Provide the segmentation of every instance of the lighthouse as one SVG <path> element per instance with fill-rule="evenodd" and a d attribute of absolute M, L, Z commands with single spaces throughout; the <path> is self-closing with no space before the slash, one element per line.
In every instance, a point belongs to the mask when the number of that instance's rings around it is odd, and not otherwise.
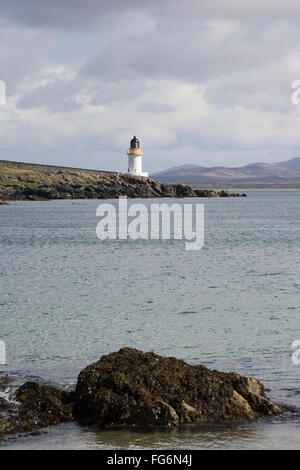
<path fill-rule="evenodd" d="M 148 173 L 142 171 L 142 157 L 143 153 L 140 147 L 140 143 L 138 139 L 137 139 L 135 135 L 131 140 L 130 143 L 130 147 L 127 153 L 128 157 L 128 174 L 130 175 L 137 176 L 148 177 Z"/>

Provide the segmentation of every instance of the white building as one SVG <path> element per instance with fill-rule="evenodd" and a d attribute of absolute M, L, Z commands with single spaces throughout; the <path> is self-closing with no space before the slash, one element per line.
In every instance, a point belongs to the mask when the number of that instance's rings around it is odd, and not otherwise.
<path fill-rule="evenodd" d="M 148 173 L 142 171 L 142 157 L 143 153 L 141 149 L 140 148 L 140 144 L 138 139 L 137 139 L 135 135 L 132 140 L 130 142 L 130 147 L 127 153 L 128 157 L 128 173 L 129 175 L 138 176 L 148 177 Z"/>

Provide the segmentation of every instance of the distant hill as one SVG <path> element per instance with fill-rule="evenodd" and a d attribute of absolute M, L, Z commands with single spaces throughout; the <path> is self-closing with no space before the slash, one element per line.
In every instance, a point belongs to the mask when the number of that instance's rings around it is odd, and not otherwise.
<path fill-rule="evenodd" d="M 204 185 L 208 184 L 227 185 L 247 185 L 256 184 L 260 185 L 265 184 L 300 184 L 300 158 L 294 158 L 284 162 L 270 164 L 262 163 L 254 163 L 244 166 L 231 168 L 218 166 L 209 168 L 195 165 L 186 165 L 174 167 L 161 172 L 152 174 L 151 177 L 159 181 L 167 183 L 186 183 L 195 185 L 200 184 Z"/>

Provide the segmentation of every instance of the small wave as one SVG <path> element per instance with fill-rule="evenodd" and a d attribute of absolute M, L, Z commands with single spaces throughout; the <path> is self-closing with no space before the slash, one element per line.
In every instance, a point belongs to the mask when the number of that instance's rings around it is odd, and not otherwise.
<path fill-rule="evenodd" d="M 195 311 L 182 311 L 177 313 L 179 314 L 177 315 L 183 315 L 192 314 L 196 314 L 199 312 Z"/>
<path fill-rule="evenodd" d="M 1 390 L 0 393 L 0 400 L 2 400 L 7 403 L 10 404 L 18 405 L 18 402 L 13 399 L 14 395 L 14 390 L 8 389 L 4 390 Z"/>

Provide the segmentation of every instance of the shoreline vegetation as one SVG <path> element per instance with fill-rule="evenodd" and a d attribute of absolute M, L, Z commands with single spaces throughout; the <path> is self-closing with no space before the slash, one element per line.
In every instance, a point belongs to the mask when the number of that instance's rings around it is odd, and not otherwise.
<path fill-rule="evenodd" d="M 163 357 L 150 352 L 146 353 L 132 348 L 122 348 L 117 352 L 106 355 L 80 372 L 75 390 L 62 389 L 51 384 L 30 381 L 23 384 L 8 399 L 4 398 L 4 392 L 9 389 L 12 378 L 0 374 L 0 440 L 5 441 L 13 436 L 19 437 L 29 434 L 39 434 L 39 430 L 65 422 L 76 422 L 80 424 L 96 426 L 100 428 L 123 427 L 149 427 L 176 428 L 188 424 L 244 420 L 252 420 L 268 416 L 280 415 L 285 409 L 280 405 L 276 405 L 267 398 L 264 385 L 253 377 L 245 377 L 235 373 L 227 373 L 208 369 L 202 365 L 192 365 L 173 357 Z"/>
<path fill-rule="evenodd" d="M 211 189 L 193 189 L 189 186 L 184 184 L 168 184 L 159 182 L 149 178 L 135 177 L 124 174 L 120 175 L 115 172 L 103 172 L 94 170 L 70 169 L 40 165 L 9 162 L 0 162 L 0 205 L 12 200 L 25 201 L 37 201 L 57 199 L 111 199 L 123 196 L 130 198 L 163 198 L 170 197 L 174 198 L 195 197 L 246 197 L 245 193 L 233 193 L 227 190 L 216 191 Z"/>

